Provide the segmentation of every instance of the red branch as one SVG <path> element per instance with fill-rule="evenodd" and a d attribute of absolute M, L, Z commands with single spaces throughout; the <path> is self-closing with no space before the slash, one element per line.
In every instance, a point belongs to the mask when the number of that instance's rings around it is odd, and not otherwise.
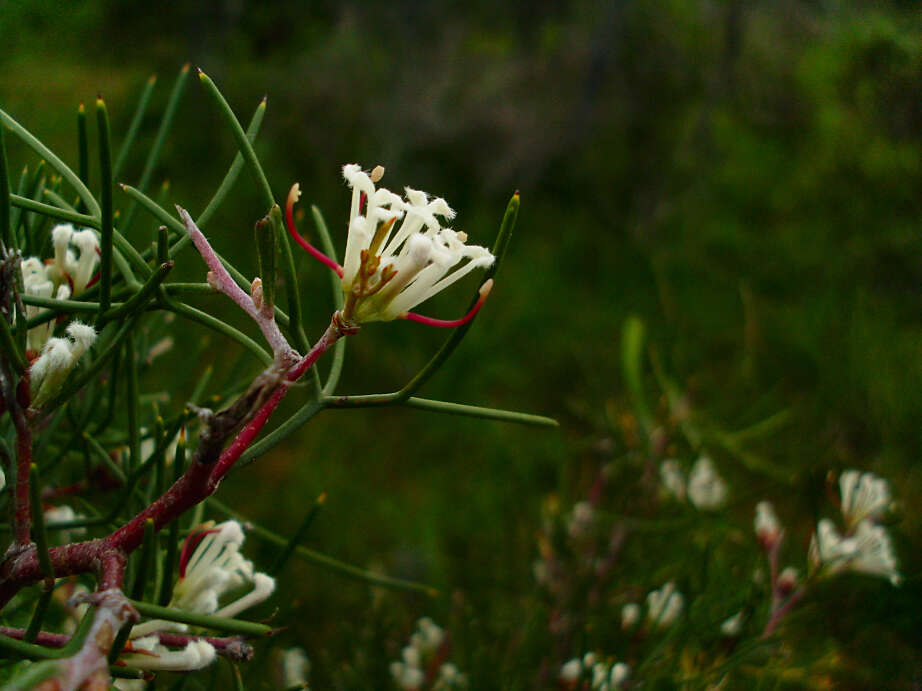
<path fill-rule="evenodd" d="M 173 647 L 184 647 L 189 643 L 199 640 L 203 640 L 211 644 L 218 654 L 237 662 L 247 662 L 252 658 L 253 649 L 242 636 L 222 637 L 199 636 L 169 632 L 159 632 L 155 634 L 162 645 Z M 38 633 L 35 643 L 48 648 L 63 648 L 71 639 L 70 635 L 43 631 Z M 4 626 L 0 626 L 0 635 L 19 640 L 23 640 L 26 633 L 25 629 Z M 129 647 L 125 652 L 131 652 Z"/>
<path fill-rule="evenodd" d="M 223 478 L 256 437 L 291 386 L 328 349 L 344 334 L 335 317 L 329 328 L 308 354 L 287 372 L 279 372 L 274 366 L 259 376 L 240 398 L 228 408 L 218 413 L 205 413 L 205 425 L 200 437 L 200 443 L 186 471 L 167 491 L 127 523 L 104 538 L 52 548 L 48 551 L 56 577 L 94 572 L 99 576 L 99 591 L 121 586 L 126 557 L 141 545 L 147 520 L 153 521 L 156 532 L 214 493 Z M 0 567 L 0 606 L 5 605 L 21 587 L 40 581 L 42 577 L 35 546 L 31 546 L 8 556 Z M 243 423 L 232 443 L 222 452 L 224 444 Z"/>

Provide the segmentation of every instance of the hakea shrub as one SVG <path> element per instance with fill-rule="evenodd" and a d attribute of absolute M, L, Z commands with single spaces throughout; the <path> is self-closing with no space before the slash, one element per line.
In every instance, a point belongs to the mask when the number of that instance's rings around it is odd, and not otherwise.
<path fill-rule="evenodd" d="M 489 293 L 516 219 L 519 199 L 512 197 L 492 250 L 468 243 L 466 234 L 445 226 L 456 215 L 445 201 L 409 187 L 402 196 L 379 186 L 385 170 L 348 164 L 341 171 L 352 192 L 341 265 L 321 215 L 315 210 L 322 252 L 297 230 L 293 208 L 301 193 L 294 184 L 282 214 L 252 145 L 267 106 L 264 98 L 245 132 L 213 82 L 199 71 L 201 83 L 238 144 L 238 155 L 205 211 L 194 218 L 181 204 L 172 212 L 146 195 L 147 174 L 137 187 L 117 183 L 154 86 L 149 82 L 117 158 L 112 155 L 106 103 L 96 100 L 100 188 L 95 194 L 88 189 L 87 115 L 82 105 L 78 111 L 79 175 L 10 115 L 0 109 L 0 403 L 3 409 L 0 486 L 9 509 L 10 542 L 0 567 L 0 650 L 23 661 L 0 670 L 6 689 L 107 689 L 114 682 L 121 689 L 144 688 L 157 673 L 201 670 L 222 657 L 239 664 L 254 656 L 254 642 L 285 626 L 285 612 L 259 624 L 239 618 L 273 596 L 275 580 L 243 555 L 246 526 L 212 497 L 231 468 L 272 448 L 324 408 L 399 405 L 551 426 L 547 418 L 418 398 L 414 395 L 458 345 Z M 453 329 L 441 351 L 404 387 L 391 394 L 336 395 L 345 338 L 355 336 L 365 324 L 398 319 Z M 172 345 L 180 319 L 212 330 L 250 351 L 263 370 L 227 391 L 210 392 L 207 366 L 187 404 L 170 395 L 153 404 L 143 396 L 143 369 Z M 249 167 L 264 203 L 254 214 L 259 275 L 250 281 L 214 251 L 204 231 L 245 167 Z M 328 328 L 311 344 L 306 336 L 289 237 L 338 275 Z M 420 625 L 418 650 L 411 645 L 393 680 L 408 689 L 419 674 L 431 688 L 463 688 L 466 679 L 439 651 L 441 629 L 425 620 Z M 475 271 L 482 276 L 466 316 L 442 321 L 410 310 Z M 250 318 L 267 346 L 187 301 L 215 292 L 224 295 Z M 42 160 L 15 185 L 11 178 L 5 142 L 18 139 Z M 127 239 L 137 211 L 149 213 L 160 225 L 153 246 L 139 250 Z M 309 666 L 304 650 L 295 647 L 282 654 L 285 684 L 306 685 Z M 260 438 L 279 404 L 304 379 L 313 385 L 298 387 L 305 400 L 291 417 Z M 381 585 L 426 588 L 328 560 L 324 564 Z M 190 72 L 182 69 L 160 129 L 168 132 Z M 167 280 L 177 261 L 203 272 L 204 281 L 191 284 Z M 273 572 L 299 550 L 300 531 L 285 540 Z M 324 381 L 315 364 L 333 348 L 337 354 Z M 162 140 L 148 155 L 145 170 L 155 168 Z M 418 665 L 440 659 L 433 678 Z M 212 510 L 227 521 L 204 520 Z"/>

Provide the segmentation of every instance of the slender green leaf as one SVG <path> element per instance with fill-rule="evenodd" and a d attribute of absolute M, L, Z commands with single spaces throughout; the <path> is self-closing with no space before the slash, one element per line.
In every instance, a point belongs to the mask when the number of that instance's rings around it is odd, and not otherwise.
<path fill-rule="evenodd" d="M 110 309 L 111 297 L 113 239 L 112 168 L 110 145 L 110 132 L 108 114 L 103 98 L 99 97 L 96 102 L 97 125 L 98 129 L 101 188 L 100 199 L 101 204 L 100 241 L 100 262 L 99 315 Z"/>
<path fill-rule="evenodd" d="M 80 180 L 88 187 L 89 185 L 89 164 L 88 139 L 85 105 L 81 102 L 78 108 L 77 118 L 78 140 L 78 172 Z M 85 210 L 85 206 L 81 201 L 78 205 L 77 211 L 81 211 Z"/>
<path fill-rule="evenodd" d="M 0 125 L 0 240 L 6 248 L 11 248 L 11 196 L 5 140 L 5 128 Z"/>
<path fill-rule="evenodd" d="M 266 637 L 272 634 L 274 630 L 271 626 L 236 619 L 199 614 L 185 610 L 160 606 L 135 600 L 130 601 L 142 616 L 189 624 L 193 626 L 216 630 L 240 635 Z"/>
<path fill-rule="evenodd" d="M 276 202 L 270 186 L 251 144 L 240 124 L 229 105 L 212 80 L 203 72 L 199 68 L 198 72 L 200 80 L 216 103 L 223 118 L 232 131 L 240 151 L 253 174 L 264 200 L 266 210 L 270 209 Z"/>
<path fill-rule="evenodd" d="M 118 180 L 122 169 L 134 143 L 150 101 L 151 96 L 156 82 L 156 75 L 151 75 L 142 91 L 138 104 L 113 167 L 112 175 L 114 180 Z"/>
<path fill-rule="evenodd" d="M 136 187 L 142 192 L 146 190 L 158 162 L 177 111 L 187 81 L 189 70 L 189 64 L 185 64 L 181 69 L 169 97 L 166 108 L 153 144 L 150 150 L 139 181 Z M 120 224 L 122 231 L 128 234 L 137 208 L 134 202 L 129 208 Z"/>
<path fill-rule="evenodd" d="M 8 128 L 29 147 L 57 171 L 77 192 L 92 216 L 99 218 L 101 214 L 101 210 L 96 200 L 78 176 L 56 155 L 20 124 L 0 108 L 0 122 Z"/>

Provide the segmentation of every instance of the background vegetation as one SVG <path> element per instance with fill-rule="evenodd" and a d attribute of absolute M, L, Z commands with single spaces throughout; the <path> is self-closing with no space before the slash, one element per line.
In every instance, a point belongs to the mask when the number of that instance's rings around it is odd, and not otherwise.
<path fill-rule="evenodd" d="M 336 557 L 440 588 L 441 598 L 375 590 L 298 561 L 288 565 L 277 598 L 281 645 L 300 644 L 311 657 L 316 688 L 387 688 L 387 670 L 420 615 L 430 615 L 454 632 L 453 658 L 477 688 L 549 688 L 560 662 L 592 648 L 645 664 L 637 678 L 704 687 L 717 641 L 706 633 L 746 600 L 759 551 L 750 533 L 754 502 L 772 499 L 789 531 L 787 560 L 801 568 L 814 519 L 831 512 L 823 490 L 827 472 L 856 466 L 889 478 L 901 509 L 891 530 L 906 581 L 898 591 L 882 580 L 847 576 L 807 600 L 789 624 L 782 654 L 739 663 L 731 687 L 908 687 L 922 676 L 918 625 L 922 411 L 922 207 L 922 29 L 916 3 L 727 0 L 706 2 L 358 3 L 173 2 L 168 8 L 117 0 L 73 4 L 4 0 L 0 13 L 0 104 L 53 148 L 76 159 L 76 105 L 104 92 L 119 141 L 147 76 L 158 73 L 152 114 L 162 111 L 174 75 L 187 59 L 213 76 L 243 120 L 268 93 L 269 109 L 257 145 L 278 199 L 296 179 L 343 243 L 348 199 L 338 171 L 342 163 L 385 164 L 389 186 L 409 185 L 446 197 L 459 212 L 455 227 L 488 245 L 512 190 L 522 190 L 518 233 L 493 296 L 463 346 L 424 391 L 428 396 L 552 415 L 562 426 L 546 431 L 401 409 L 325 412 L 293 442 L 228 478 L 219 497 L 249 518 L 290 535 L 321 491 L 328 499 L 305 544 Z M 606 504 L 616 515 L 625 512 L 645 464 L 637 459 L 637 399 L 628 395 L 621 373 L 620 332 L 629 314 L 644 320 L 649 348 L 704 432 L 697 447 L 681 434 L 648 358 L 643 366 L 645 392 L 676 453 L 688 460 L 709 452 L 731 486 L 730 507 L 712 524 L 687 509 L 640 508 L 662 531 L 628 530 L 629 544 L 605 597 L 566 604 L 576 623 L 569 637 L 554 636 L 547 621 L 555 605 L 533 578 L 541 518 L 586 496 L 602 465 L 616 468 Z M 201 207 L 234 155 L 234 145 L 196 84 L 190 84 L 151 188 L 169 180 L 168 200 Z M 372 325 L 350 344 L 342 393 L 393 391 L 421 366 L 443 337 L 417 324 Z M 624 589 L 648 590 L 677 578 L 693 606 L 669 648 L 633 647 L 617 630 Z M 192 327 L 141 383 L 149 392 L 171 387 L 175 406 L 207 361 L 221 379 L 258 365 Z M 253 272 L 252 223 L 263 213 L 255 189 L 243 183 L 232 207 L 210 233 L 216 248 Z M 305 257 L 299 265 L 314 336 L 331 311 L 327 275 Z M 425 311 L 446 317 L 462 310 L 463 299 L 450 295 Z M 726 436 L 782 412 L 759 436 Z M 247 553 L 268 563 L 274 551 L 253 536 Z M 201 266 L 190 256 L 177 270 L 199 280 Z M 150 144 L 159 124 L 152 115 L 140 133 Z M 135 183 L 143 162 L 127 166 L 124 181 Z M 26 153 L 10 142 L 11 162 L 25 163 Z M 228 310 L 220 297 L 202 302 L 210 310 Z"/>

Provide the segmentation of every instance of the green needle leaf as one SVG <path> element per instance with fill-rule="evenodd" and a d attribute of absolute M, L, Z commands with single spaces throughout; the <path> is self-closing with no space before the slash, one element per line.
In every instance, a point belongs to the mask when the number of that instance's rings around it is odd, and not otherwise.
<path fill-rule="evenodd" d="M 78 137 L 78 166 L 79 176 L 81 180 L 85 185 L 89 185 L 89 177 L 88 142 L 86 116 L 84 104 L 80 103 L 78 109 L 77 117 Z M 80 206 L 83 206 L 81 202 Z"/>
<path fill-rule="evenodd" d="M 107 109 L 103 100 L 100 96 L 96 102 L 96 109 L 99 143 L 100 173 L 101 180 L 100 267 L 99 311 L 101 315 L 110 309 L 111 295 L 113 239 L 112 175 L 109 124 Z"/>
<path fill-rule="evenodd" d="M 622 373 L 625 379 L 625 383 L 631 396 L 638 419 L 645 434 L 649 436 L 653 423 L 653 417 L 647 400 L 643 382 L 643 361 L 645 338 L 645 328 L 643 323 L 637 316 L 631 316 L 625 322 L 622 332 L 621 352 L 622 366 Z"/>
<path fill-rule="evenodd" d="M 7 161 L 5 139 L 5 128 L 0 124 L 0 240 L 6 248 L 11 248 L 11 197 Z"/>
<path fill-rule="evenodd" d="M 154 142 L 150 150 L 137 187 L 142 192 L 146 190 L 158 162 L 177 111 L 188 78 L 189 64 L 185 64 L 181 69 L 172 90 Z M 136 205 L 132 203 L 120 224 L 122 231 L 127 234 L 130 229 L 136 210 Z"/>
<path fill-rule="evenodd" d="M 102 214 L 98 203 L 86 186 L 74 172 L 56 155 L 20 124 L 0 108 L 0 122 L 8 128 L 28 146 L 60 174 L 77 192 L 92 216 L 98 218 Z"/>
<path fill-rule="evenodd" d="M 200 68 L 198 72 L 200 81 L 205 87 L 208 94 L 213 98 L 219 109 L 220 113 L 231 130 L 236 140 L 239 149 L 255 178 L 264 200 L 267 209 L 271 208 L 275 201 L 271 188 L 250 142 L 229 105 L 214 83 Z"/>
<path fill-rule="evenodd" d="M 113 179 L 119 179 L 122 168 L 133 145 L 147 109 L 156 81 L 156 75 L 152 75 L 148 80 L 142 92 L 135 112 L 113 168 Z"/>
<path fill-rule="evenodd" d="M 141 615 L 146 617 L 189 624 L 194 626 L 243 635 L 264 637 L 273 634 L 274 628 L 261 624 L 229 618 L 198 614 L 179 609 L 160 606 L 133 600 L 131 602 Z"/>

